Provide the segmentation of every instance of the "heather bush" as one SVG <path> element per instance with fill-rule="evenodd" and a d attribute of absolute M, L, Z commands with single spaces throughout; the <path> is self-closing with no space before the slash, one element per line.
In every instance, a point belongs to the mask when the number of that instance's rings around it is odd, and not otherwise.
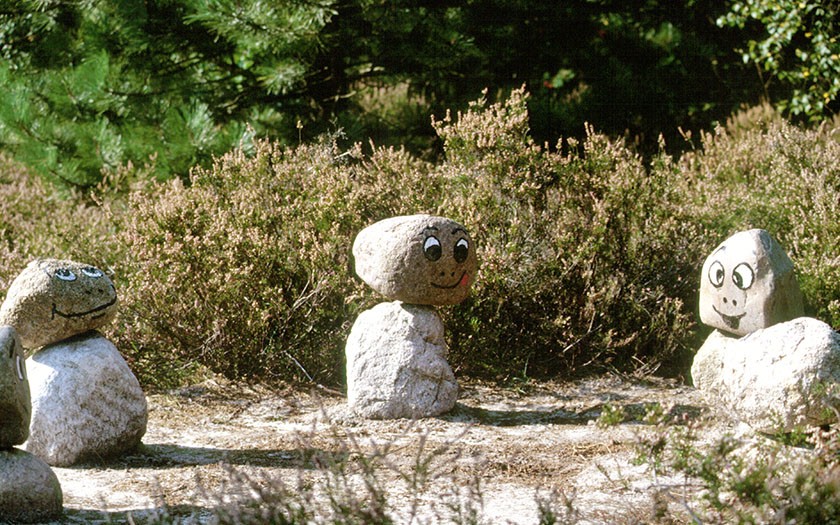
<path fill-rule="evenodd" d="M 58 194 L 52 186 L 33 176 L 24 167 L 5 157 L 0 157 L 0 290 L 3 297 L 10 283 L 30 260 L 39 257 L 48 257 L 74 259 L 96 265 L 104 270 L 111 272 L 123 261 L 123 255 L 114 239 L 115 225 L 100 206 L 90 199 L 78 194 Z"/>
<path fill-rule="evenodd" d="M 691 219 L 704 229 L 714 231 L 720 241 L 737 231 L 754 227 L 766 229 L 781 243 L 793 260 L 806 301 L 806 314 L 819 318 L 836 328 L 840 326 L 840 178 L 840 140 L 830 123 L 809 130 L 792 126 L 766 105 L 741 112 L 730 118 L 726 125 L 701 135 L 700 144 L 702 148 L 682 156 L 677 167 L 685 176 L 675 180 L 690 212 Z"/>
<path fill-rule="evenodd" d="M 290 149 L 260 141 L 252 152 L 238 149 L 219 159 L 211 169 L 196 169 L 187 185 L 174 181 L 133 195 L 122 237 L 133 260 L 125 288 L 126 322 L 117 336 L 136 362 L 161 363 L 162 356 L 184 364 L 196 362 L 231 377 L 304 378 L 336 384 L 342 380 L 344 340 L 358 312 L 381 299 L 354 278 L 349 251 L 355 234 L 367 224 L 389 216 L 421 212 L 446 215 L 468 225 L 476 241 L 482 266 L 472 297 L 465 304 L 444 310 L 454 364 L 466 373 L 511 376 L 525 373 L 539 376 L 570 375 L 608 368 L 651 371 L 687 348 L 693 322 L 684 304 L 695 288 L 685 277 L 702 259 L 692 244 L 700 235 L 659 204 L 668 200 L 668 177 L 649 176 L 640 158 L 621 145 L 593 132 L 583 144 L 569 143 L 566 155 L 536 146 L 529 137 L 524 92 L 516 91 L 507 102 L 490 105 L 480 100 L 454 121 L 451 116 L 435 124 L 446 145 L 447 160 L 437 165 L 426 164 L 397 149 L 377 148 L 367 157 L 357 148 L 342 152 L 330 141 Z"/>
<path fill-rule="evenodd" d="M 454 310 L 448 323 L 455 359 L 469 364 L 470 370 L 504 371 L 505 375 L 571 375 L 609 368 L 652 372 L 664 361 L 681 361 L 692 335 L 693 317 L 685 304 L 697 291 L 689 277 L 697 266 L 703 237 L 690 221 L 683 221 L 671 204 L 673 171 L 648 172 L 642 160 L 620 142 L 607 139 L 590 129 L 585 142 L 567 141 L 554 152 L 533 143 L 528 132 L 523 92 L 515 92 L 505 103 L 486 106 L 480 101 L 454 119 L 450 115 L 434 124 L 446 145 L 447 162 L 440 168 L 453 182 L 443 209 L 458 210 L 474 233 L 482 266 L 473 297 Z"/>
<path fill-rule="evenodd" d="M 432 120 L 445 148 L 445 160 L 428 163 L 400 149 L 381 147 L 341 149 L 335 136 L 293 148 L 258 140 L 216 159 L 211 168 L 196 168 L 188 180 L 140 184 L 149 168 L 122 167 L 98 192 L 58 194 L 5 159 L 0 204 L 1 278 L 6 286 L 31 258 L 39 256 L 77 258 L 113 271 L 121 299 L 120 317 L 108 331 L 145 386 L 165 387 L 188 380 L 205 368 L 234 378 L 301 379 L 341 385 L 344 367 L 343 345 L 357 313 L 383 300 L 354 276 L 350 251 L 356 233 L 371 222 L 395 215 L 425 212 L 448 216 L 466 225 L 475 240 L 481 267 L 470 298 L 456 306 L 442 309 L 451 352 L 450 359 L 459 374 L 492 377 L 570 377 L 609 369 L 624 372 L 683 374 L 707 330 L 695 322 L 699 270 L 710 249 L 736 231 L 759 226 L 772 232 L 794 260 L 810 314 L 838 327 L 840 323 L 840 223 L 836 220 L 840 199 L 840 135 L 830 126 L 794 128 L 767 106 L 742 111 L 714 131 L 685 136 L 696 149 L 675 159 L 662 152 L 647 162 L 620 141 L 607 138 L 590 127 L 584 140 L 565 139 L 552 147 L 536 144 L 528 131 L 527 95 L 520 89 L 503 102 L 476 101 L 464 112 Z"/>
<path fill-rule="evenodd" d="M 398 151 L 383 148 L 364 160 L 358 149 L 340 152 L 332 141 L 289 149 L 264 140 L 249 154 L 240 148 L 217 160 L 212 169 L 195 169 L 187 186 L 176 180 L 131 196 L 129 217 L 121 236 L 132 256 L 131 274 L 127 279 L 125 308 L 130 319 L 117 337 L 141 359 L 158 362 L 162 356 L 182 364 L 197 363 L 230 377 L 298 378 L 338 384 L 343 368 L 343 341 L 363 301 L 360 286 L 352 277 L 350 250 L 354 234 L 374 218 L 425 210 L 437 191 L 434 184 L 424 185 L 423 164 Z"/>

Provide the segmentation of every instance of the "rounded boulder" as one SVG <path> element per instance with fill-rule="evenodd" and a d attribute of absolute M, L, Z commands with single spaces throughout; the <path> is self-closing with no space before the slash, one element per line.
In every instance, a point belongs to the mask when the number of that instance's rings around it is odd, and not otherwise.
<path fill-rule="evenodd" d="M 111 280 L 101 269 L 75 261 L 51 259 L 36 259 L 28 264 L 26 268 L 14 279 L 0 308 L 0 325 L 12 325 L 16 330 L 25 349 L 34 349 L 104 326 L 114 319 L 117 309 L 117 293 Z"/>
<path fill-rule="evenodd" d="M 354 242 L 352 250 L 355 262 L 355 271 L 362 280 L 390 300 L 423 305 L 453 305 L 461 302 L 468 296 L 471 284 L 475 278 L 478 264 L 472 240 L 464 227 L 451 219 L 428 215 L 411 215 L 394 217 L 377 222 L 360 231 Z"/>
<path fill-rule="evenodd" d="M 437 312 L 430 306 L 404 304 L 398 301 L 382 303 L 361 313 L 352 327 L 346 346 L 348 398 L 348 405 L 355 414 L 370 419 L 422 418 L 441 414 L 453 408 L 458 398 L 458 386 L 451 368 L 446 359 L 449 350 L 445 341 L 443 324 Z"/>
<path fill-rule="evenodd" d="M 29 383 L 27 377 L 23 350 L 14 329 L 9 326 L 0 326 L 0 450 L 7 449 L 25 442 L 29 434 L 29 429 L 31 410 Z"/>
<path fill-rule="evenodd" d="M 47 464 L 36 456 L 19 449 L 0 451 L 0 522 L 19 523 L 39 523 L 60 518 L 63 513 L 63 493 L 59 482 L 55 474 Z"/>
<path fill-rule="evenodd" d="M 716 330 L 712 332 L 695 356 L 691 369 L 694 385 L 701 390 L 711 405 L 719 408 L 727 416 L 746 423 L 757 430 L 770 433 L 789 432 L 798 427 L 823 425 L 836 423 L 839 405 L 830 393 L 840 385 L 840 334 L 823 322 L 812 318 L 802 317 L 755 331 L 744 337 L 734 337 Z"/>
<path fill-rule="evenodd" d="M 117 456 L 138 446 L 146 430 L 148 415 L 146 399 L 137 379 L 112 343 L 97 333 L 93 332 L 89 335 L 73 338 L 45 347 L 27 360 L 32 401 L 32 413 L 29 438 L 24 447 L 51 465 L 65 467 L 88 460 L 98 460 Z"/>

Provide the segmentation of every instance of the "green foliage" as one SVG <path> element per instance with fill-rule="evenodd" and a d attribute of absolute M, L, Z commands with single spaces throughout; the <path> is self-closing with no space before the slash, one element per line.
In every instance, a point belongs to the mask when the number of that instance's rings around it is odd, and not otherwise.
<path fill-rule="evenodd" d="M 748 440 L 726 435 L 710 441 L 704 438 L 703 421 L 691 421 L 686 426 L 670 427 L 661 424 L 653 433 L 641 437 L 637 444 L 638 462 L 649 466 L 657 476 L 681 474 L 687 479 L 681 503 L 696 521 L 714 523 L 837 523 L 840 515 L 840 451 L 837 430 L 826 432 L 812 429 L 808 439 L 811 450 L 798 450 L 784 444 L 759 437 Z"/>
<path fill-rule="evenodd" d="M 53 257 L 74 259 L 90 263 L 110 272 L 125 260 L 125 254 L 113 237 L 115 225 L 99 205 L 80 195 L 74 194 L 69 198 L 62 198 L 56 195 L 53 187 L 29 173 L 21 166 L 0 155 L 0 261 L 0 288 L 4 294 L 10 283 L 31 259 L 38 257 Z"/>
<path fill-rule="evenodd" d="M 475 103 L 467 113 L 436 123 L 446 144 L 448 160 L 438 165 L 425 164 L 400 151 L 379 147 L 367 158 L 358 149 L 341 152 L 332 142 L 289 149 L 259 140 L 249 154 L 241 148 L 219 159 L 211 169 L 194 171 L 188 186 L 175 181 L 134 195 L 121 238 L 133 258 L 123 303 L 129 321 L 117 336 L 138 362 L 166 355 L 183 364 L 197 359 L 206 367 L 229 376 L 298 377 L 336 384 L 343 373 L 343 340 L 357 313 L 376 299 L 353 279 L 349 251 L 355 233 L 374 220 L 423 211 L 449 216 L 470 226 L 483 264 L 471 300 L 445 312 L 454 363 L 475 373 L 550 376 L 560 371 L 584 373 L 593 367 L 652 370 L 687 347 L 692 323 L 679 294 L 693 295 L 693 285 L 681 276 L 675 292 L 672 274 L 648 269 L 649 261 L 662 256 L 661 265 L 686 274 L 695 262 L 691 250 L 666 252 L 660 247 L 678 243 L 686 228 L 656 206 L 667 190 L 665 176 L 652 185 L 639 158 L 594 132 L 578 151 L 567 155 L 543 151 L 528 138 L 525 95 L 519 90 L 504 104 Z"/>
<path fill-rule="evenodd" d="M 427 153 L 438 151 L 427 114 L 464 107 L 489 85 L 500 97 L 525 83 L 531 94 L 530 130 L 538 143 L 555 142 L 559 136 L 585 137 L 584 122 L 595 122 L 604 133 L 637 137 L 644 152 L 656 153 L 658 136 L 677 137 L 677 128 L 696 129 L 726 116 L 739 102 L 756 100 L 761 90 L 752 72 L 730 51 L 753 36 L 751 29 L 737 32 L 715 26 L 713 19 L 726 14 L 717 2 L 697 0 L 676 7 L 657 1 L 638 3 L 578 0 L 559 5 L 537 1 L 479 0 L 468 2 L 417 3 L 409 0 L 349 2 L 294 0 L 284 2 L 203 0 L 107 1 L 13 0 L 0 8 L 0 78 L 7 91 L 0 103 L 0 146 L 32 169 L 62 186 L 88 188 L 127 164 L 152 167 L 146 172 L 158 179 L 186 177 L 192 165 L 210 166 L 212 159 L 259 135 L 289 144 L 343 128 L 352 141 L 366 142 L 372 135 L 380 145 L 405 144 Z M 812 79 L 819 78 L 820 92 L 805 92 L 813 109 L 836 96 L 836 85 L 823 86 L 836 66 L 836 44 L 819 36 L 832 33 L 828 9 L 812 8 L 802 23 L 818 22 L 811 47 L 801 47 Z M 370 113 L 372 96 L 405 91 L 387 107 Z"/>
<path fill-rule="evenodd" d="M 771 230 L 793 257 L 811 312 L 836 327 L 840 281 L 831 254 L 837 253 L 837 143 L 821 129 L 805 130 L 792 127 L 766 107 L 734 116 L 727 127 L 702 136 L 703 149 L 674 160 L 663 153 L 648 166 L 623 145 L 591 131 L 585 142 L 565 141 L 562 151 L 547 151 L 529 138 L 526 96 L 519 90 L 503 103 L 474 102 L 468 111 L 433 122 L 445 143 L 446 161 L 434 165 L 422 162 L 403 151 L 376 147 L 369 156 L 356 149 L 343 151 L 330 141 L 291 149 L 259 140 L 253 150 L 238 149 L 221 158 L 209 169 L 195 171 L 188 186 L 175 182 L 135 193 L 119 235 L 134 260 L 124 278 L 126 323 L 116 336 L 138 361 L 166 358 L 182 363 L 195 361 L 230 376 L 303 377 L 334 384 L 341 381 L 345 335 L 359 311 L 380 299 L 354 278 L 349 253 L 354 235 L 370 222 L 395 215 L 425 212 L 447 215 L 468 226 L 476 243 L 482 265 L 470 298 L 460 305 L 443 310 L 453 364 L 463 373 L 504 378 L 572 376 L 607 369 L 631 371 L 683 374 L 703 332 L 695 322 L 698 271 L 709 250 L 736 230 L 757 226 Z"/>
<path fill-rule="evenodd" d="M 718 25 L 743 29 L 747 24 L 758 23 L 764 30 L 760 38 L 747 40 L 745 48 L 739 49 L 744 62 L 753 62 L 759 69 L 767 88 L 775 78 L 781 83 L 784 95 L 772 98 L 780 108 L 796 115 L 803 115 L 813 120 L 818 120 L 835 109 L 840 91 L 840 42 L 838 38 L 840 5 L 837 1 L 765 0 L 734 1 L 728 14 L 717 19 Z"/>
<path fill-rule="evenodd" d="M 305 2 L 284 3 L 286 9 L 276 9 L 263 2 L 252 2 L 248 9 L 234 9 L 225 2 L 142 2 L 138 0 L 114 2 L 17 1 L 7 3 L 0 12 L 0 79 L 10 94 L 0 102 L 0 142 L 7 151 L 42 175 L 67 187 L 90 187 L 125 164 L 153 164 L 155 177 L 185 176 L 194 164 L 203 164 L 251 136 L 246 123 L 264 132 L 282 121 L 271 108 L 273 99 L 299 84 L 313 49 L 317 47 L 317 32 L 330 16 L 329 7 Z M 220 19 L 225 19 L 227 32 L 221 32 Z"/>
<path fill-rule="evenodd" d="M 626 415 L 624 408 L 620 405 L 613 405 L 608 403 L 604 405 L 600 414 L 596 421 L 596 425 L 600 428 L 605 428 L 618 425 L 625 421 Z"/>
<path fill-rule="evenodd" d="M 188 181 L 142 184 L 149 166 L 117 171 L 92 196 L 74 195 L 57 200 L 47 188 L 12 166 L 0 188 L 4 262 L 0 274 L 7 284 L 34 256 L 72 257 L 113 269 L 121 300 L 120 318 L 108 331 L 145 385 L 163 388 L 186 380 L 203 368 L 237 378 L 301 379 L 334 385 L 342 383 L 344 340 L 358 313 L 381 299 L 354 277 L 350 252 L 353 238 L 365 225 L 390 216 L 424 212 L 448 216 L 466 225 L 474 238 L 481 266 L 470 297 L 460 305 L 442 309 L 453 364 L 460 374 L 506 379 L 571 377 L 605 370 L 683 375 L 706 330 L 695 323 L 699 270 L 710 249 L 736 231 L 758 226 L 768 229 L 792 256 L 807 303 L 807 314 L 840 326 L 840 277 L 835 255 L 839 250 L 840 144 L 827 127 L 797 129 L 766 105 L 734 115 L 725 126 L 700 136 L 700 148 L 674 159 L 662 152 L 648 164 L 619 141 L 611 140 L 591 129 L 584 141 L 564 140 L 556 150 L 538 146 L 530 136 L 526 94 L 518 89 L 503 103 L 475 102 L 465 111 L 433 121 L 444 143 L 445 160 L 430 164 L 402 150 L 383 147 L 341 149 L 334 138 L 292 148 L 261 139 L 217 158 L 211 167 L 195 169 Z"/>
<path fill-rule="evenodd" d="M 567 153 L 547 151 L 534 144 L 527 132 L 527 115 L 523 92 L 516 92 L 503 104 L 477 104 L 456 119 L 449 116 L 435 125 L 446 144 L 447 162 L 442 168 L 454 182 L 444 208 L 462 215 L 478 245 L 482 268 L 471 298 L 453 311 L 453 319 L 446 324 L 453 333 L 452 353 L 465 360 L 473 348 L 483 348 L 483 364 L 494 369 L 500 365 L 539 377 L 551 370 L 583 371 L 589 363 L 604 367 L 656 369 L 663 359 L 676 357 L 686 347 L 693 322 L 685 306 L 695 292 L 691 275 L 696 265 L 697 247 L 705 237 L 688 221 L 682 222 L 670 203 L 679 201 L 672 193 L 671 170 L 648 174 L 641 159 L 622 145 L 590 130 L 585 142 L 566 141 Z"/>

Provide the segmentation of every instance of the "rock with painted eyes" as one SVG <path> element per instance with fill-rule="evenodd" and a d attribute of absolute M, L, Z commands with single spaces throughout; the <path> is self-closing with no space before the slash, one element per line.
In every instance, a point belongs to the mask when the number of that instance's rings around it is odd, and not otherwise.
<path fill-rule="evenodd" d="M 461 302 L 467 297 L 477 269 L 477 260 L 472 240 L 463 226 L 448 218 L 426 215 L 414 215 L 389 218 L 370 225 L 358 234 L 353 245 L 356 274 L 375 290 L 389 299 L 412 304 L 431 305 L 453 305 Z"/>
<path fill-rule="evenodd" d="M 9 326 L 0 326 L 0 450 L 7 449 L 24 443 L 28 437 L 31 411 L 29 384 L 26 372 L 23 350 L 14 329 Z"/>
<path fill-rule="evenodd" d="M 783 249 L 766 230 L 754 229 L 734 234 L 718 246 L 706 260 L 702 268 L 699 298 L 700 320 L 705 324 L 731 334 L 741 336 L 803 315 L 803 301 L 792 263 Z"/>
<path fill-rule="evenodd" d="M 117 294 L 111 279 L 98 268 L 74 261 L 50 259 L 36 259 L 28 264 L 12 283 L 0 308 L 0 324 L 14 326 L 25 348 L 34 349 L 105 325 L 112 321 L 117 312 Z"/>

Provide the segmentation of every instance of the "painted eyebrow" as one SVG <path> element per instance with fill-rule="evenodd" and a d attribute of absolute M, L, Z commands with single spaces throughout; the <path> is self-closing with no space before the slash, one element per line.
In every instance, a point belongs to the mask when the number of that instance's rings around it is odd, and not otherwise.
<path fill-rule="evenodd" d="M 458 227 L 454 229 L 453 228 L 452 233 L 453 235 L 459 232 L 461 232 L 465 235 L 467 234 L 466 230 L 464 228 Z"/>
<path fill-rule="evenodd" d="M 48 277 L 53 278 L 55 275 L 56 271 L 61 270 L 68 270 L 73 271 L 69 269 L 71 268 L 64 267 L 60 267 L 54 268 L 51 270 L 47 267 L 42 266 L 40 268 Z"/>
<path fill-rule="evenodd" d="M 436 232 L 440 229 L 434 226 L 426 226 L 423 230 L 421 234 L 421 235 L 425 235 L 427 232 L 432 231 Z"/>

